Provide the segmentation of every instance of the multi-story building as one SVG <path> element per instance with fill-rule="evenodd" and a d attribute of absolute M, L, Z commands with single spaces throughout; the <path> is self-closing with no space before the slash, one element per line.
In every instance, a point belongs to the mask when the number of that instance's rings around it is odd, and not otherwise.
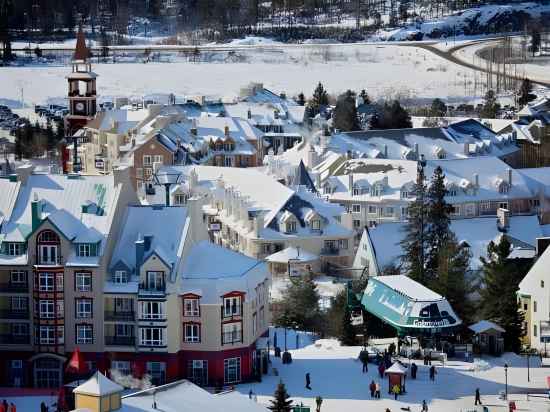
<path fill-rule="evenodd" d="M 103 310 L 102 289 L 103 279 L 113 246 L 113 239 L 127 203 L 136 200 L 127 172 L 121 170 L 110 176 L 51 175 L 30 173 L 32 168 L 25 167 L 18 170 L 18 181 L 13 183 L 11 196 L 1 224 L 0 267 L 0 305 L 3 309 L 0 321 L 2 361 L 0 380 L 5 384 L 45 387 L 57 387 L 62 383 L 63 365 L 69 355 L 78 345 L 86 354 L 91 365 L 101 361 L 99 355 L 103 350 Z"/>
<path fill-rule="evenodd" d="M 340 267 L 349 267 L 353 255 L 352 232 L 341 224 L 344 211 L 339 205 L 328 203 L 317 194 L 302 186 L 292 190 L 266 174 L 253 169 L 225 168 L 206 166 L 188 166 L 161 169 L 161 173 L 166 172 L 172 175 L 180 174 L 180 183 L 172 187 L 170 191 L 174 204 L 194 196 L 201 196 L 203 204 L 204 218 L 208 225 L 211 239 L 216 243 L 260 260 L 290 246 L 299 247 L 303 250 L 315 255 L 325 271 L 330 264 Z M 164 196 L 164 189 L 157 189 L 157 195 Z"/>

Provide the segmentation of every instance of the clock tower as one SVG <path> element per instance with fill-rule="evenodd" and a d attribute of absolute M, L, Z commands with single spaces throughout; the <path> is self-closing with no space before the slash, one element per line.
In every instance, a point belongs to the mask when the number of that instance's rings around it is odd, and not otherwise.
<path fill-rule="evenodd" d="M 80 162 L 77 155 L 78 142 L 75 133 L 93 119 L 97 111 L 97 102 L 96 81 L 97 75 L 91 70 L 90 52 L 87 48 L 84 33 L 80 27 L 77 37 L 77 41 L 72 63 L 72 72 L 67 76 L 68 86 L 69 113 L 65 118 L 65 134 L 68 142 L 72 141 L 74 143 L 73 156 L 73 171 L 76 172 L 80 170 Z M 66 165 L 63 166 L 65 172 L 67 171 Z"/>

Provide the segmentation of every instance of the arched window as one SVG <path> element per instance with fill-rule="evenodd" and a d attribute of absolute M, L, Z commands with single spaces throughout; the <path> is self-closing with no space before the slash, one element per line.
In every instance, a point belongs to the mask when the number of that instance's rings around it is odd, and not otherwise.
<path fill-rule="evenodd" d="M 58 235 L 54 232 L 50 230 L 46 230 L 42 232 L 38 235 L 37 243 L 60 243 L 60 240 Z"/>
<path fill-rule="evenodd" d="M 38 259 L 38 264 L 43 265 L 60 265 L 60 252 L 59 248 L 60 240 L 59 236 L 54 232 L 50 230 L 45 230 L 39 234 L 37 239 Z"/>

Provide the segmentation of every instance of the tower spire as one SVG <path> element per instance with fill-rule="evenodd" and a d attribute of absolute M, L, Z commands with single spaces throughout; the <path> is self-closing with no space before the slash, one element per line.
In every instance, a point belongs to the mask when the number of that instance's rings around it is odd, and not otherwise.
<path fill-rule="evenodd" d="M 78 32 L 75 52 L 73 58 L 74 61 L 87 61 L 90 56 L 90 52 L 86 45 L 85 36 L 81 25 Z"/>

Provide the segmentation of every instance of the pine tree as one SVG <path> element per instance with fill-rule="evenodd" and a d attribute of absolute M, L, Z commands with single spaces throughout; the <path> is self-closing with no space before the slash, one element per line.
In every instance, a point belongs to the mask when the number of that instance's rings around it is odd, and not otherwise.
<path fill-rule="evenodd" d="M 434 171 L 430 184 L 427 195 L 428 210 L 427 215 L 427 222 L 428 228 L 426 237 L 427 245 L 427 270 L 430 278 L 434 278 L 437 274 L 437 268 L 439 259 L 438 255 L 449 239 L 451 234 L 450 225 L 450 214 L 452 210 L 452 206 L 446 202 L 445 197 L 447 191 L 445 185 L 445 176 L 441 167 L 437 166 Z"/>
<path fill-rule="evenodd" d="M 354 327 L 351 322 L 351 313 L 350 309 L 346 305 L 342 322 L 342 331 L 340 339 L 340 343 L 344 346 L 356 346 L 356 332 Z"/>
<path fill-rule="evenodd" d="M 395 100 L 390 103 L 385 103 L 382 111 L 379 115 L 374 117 L 371 123 L 371 129 L 391 129 L 412 128 L 412 122 L 409 113 L 400 105 L 399 101 Z"/>
<path fill-rule="evenodd" d="M 364 89 L 362 89 L 359 95 L 362 99 L 364 104 L 370 104 L 371 102 L 370 98 L 366 90 Z"/>
<path fill-rule="evenodd" d="M 400 244 L 404 253 L 401 257 L 401 261 L 406 273 L 413 279 L 423 284 L 426 284 L 426 255 L 427 233 L 427 211 L 428 207 L 427 200 L 427 189 L 425 180 L 423 160 L 422 158 L 418 165 L 417 179 L 413 191 L 416 199 L 408 206 L 408 219 L 404 227 L 405 235 Z"/>
<path fill-rule="evenodd" d="M 342 131 L 355 131 L 360 130 L 359 121 L 357 114 L 355 95 L 351 90 L 347 90 L 343 95 L 339 96 L 335 109 L 334 108 L 333 123 L 334 127 Z"/>
<path fill-rule="evenodd" d="M 320 314 L 319 301 L 320 297 L 316 285 L 310 276 L 291 281 L 285 292 L 284 297 L 280 302 L 281 312 L 281 316 L 275 319 L 275 324 L 279 326 L 286 327 L 294 326 L 304 330 L 312 330 L 318 326 Z"/>
<path fill-rule="evenodd" d="M 513 261 L 508 259 L 511 251 L 511 245 L 506 236 L 502 235 L 499 243 L 490 242 L 487 249 L 487 258 L 481 257 L 483 265 L 483 284 L 480 291 L 481 297 L 481 310 L 484 317 L 496 323 L 505 329 L 504 338 L 505 349 L 518 353 L 521 348 L 521 338 L 523 334 L 523 324 L 524 318 L 519 309 L 517 294 L 519 283 L 525 274 L 526 270 Z"/>
<path fill-rule="evenodd" d="M 310 103 L 310 106 L 315 116 L 317 114 L 329 104 L 328 95 L 321 82 L 319 82 L 313 94 L 312 99 Z"/>
<path fill-rule="evenodd" d="M 536 98 L 536 96 L 532 93 L 533 87 L 531 82 L 528 78 L 524 78 L 522 82 L 518 93 L 519 94 L 518 103 L 520 106 L 524 106 L 528 104 L 528 103 Z"/>
<path fill-rule="evenodd" d="M 496 95 L 493 90 L 488 90 L 484 97 L 484 102 L 479 115 L 483 118 L 496 118 L 497 114 L 500 109 L 500 105 L 497 101 Z"/>
<path fill-rule="evenodd" d="M 303 92 L 300 92 L 298 96 L 298 97 L 297 101 L 298 105 L 303 106 L 305 105 L 305 96 Z"/>
<path fill-rule="evenodd" d="M 289 395 L 283 382 L 280 381 L 274 394 L 274 399 L 270 400 L 271 405 L 267 407 L 270 411 L 275 412 L 292 412 L 292 405 L 293 401 L 291 400 Z"/>
<path fill-rule="evenodd" d="M 430 110 L 430 115 L 434 117 L 444 117 L 447 112 L 447 107 L 441 99 L 437 98 L 432 101 L 432 102 Z"/>

